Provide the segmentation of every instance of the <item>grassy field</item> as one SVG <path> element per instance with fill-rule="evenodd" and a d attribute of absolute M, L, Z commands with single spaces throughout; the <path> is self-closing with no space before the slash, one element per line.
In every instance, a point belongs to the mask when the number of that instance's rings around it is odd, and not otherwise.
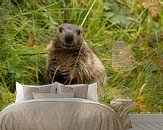
<path fill-rule="evenodd" d="M 15 81 L 26 84 L 44 84 L 44 76 L 46 56 L 46 46 L 54 34 L 58 26 L 62 23 L 71 23 L 81 25 L 83 21 L 84 36 L 86 41 L 102 61 L 105 66 L 108 78 L 107 84 L 104 89 L 104 93 L 101 102 L 107 105 L 109 105 L 110 100 L 117 98 L 132 98 L 134 102 L 133 112 L 163 112 L 163 9 L 163 2 L 158 0 L 154 1 L 150 0 L 96 0 L 92 9 L 90 9 L 94 0 L 55 0 L 57 1 L 51 0 L 0 0 L 0 45 L 1 43 L 0 52 L 0 111 L 15 100 Z M 121 62 L 128 62 L 127 67 L 115 66 L 113 64 L 113 54 L 115 50 L 116 43 L 122 40 L 125 44 L 127 49 L 127 55 L 123 54 L 123 58 Z M 88 11 L 90 11 L 88 17 L 85 17 Z"/>

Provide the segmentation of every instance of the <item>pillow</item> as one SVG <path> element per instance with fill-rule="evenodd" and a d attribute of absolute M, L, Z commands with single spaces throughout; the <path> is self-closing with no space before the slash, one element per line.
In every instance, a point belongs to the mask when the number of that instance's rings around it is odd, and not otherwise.
<path fill-rule="evenodd" d="M 27 100 L 34 99 L 34 98 L 32 94 L 33 92 L 44 93 L 50 93 L 50 87 L 52 86 L 43 86 L 39 87 L 33 86 L 25 86 L 27 85 L 23 86 L 23 88 L 24 100 Z"/>
<path fill-rule="evenodd" d="M 60 94 L 65 93 L 74 93 L 74 97 L 76 98 L 80 98 L 87 99 L 88 85 L 87 84 L 77 85 L 64 85 L 59 83 L 58 86 L 57 93 L 62 93 Z"/>
<path fill-rule="evenodd" d="M 60 94 L 62 93 L 58 94 L 44 93 L 33 93 L 34 100 L 35 99 L 48 98 L 74 98 L 74 93 L 66 93 Z"/>
<path fill-rule="evenodd" d="M 100 102 L 98 101 L 97 90 L 97 83 L 93 83 L 93 84 L 88 85 L 87 96 L 83 96 L 88 98 L 83 98 L 86 99 L 91 100 L 96 102 Z M 87 84 L 78 84 L 68 85 L 64 85 L 60 83 L 57 82 L 58 86 L 57 93 L 68 93 L 75 92 L 70 88 L 75 88 L 80 87 L 85 85 Z M 74 97 L 79 97 L 75 95 L 74 95 Z M 64 89 L 62 88 L 65 87 Z"/>
<path fill-rule="evenodd" d="M 18 103 L 16 102 L 20 102 L 24 101 L 23 87 L 23 85 L 17 82 L 16 83 L 16 98 L 15 102 Z"/>
<path fill-rule="evenodd" d="M 16 83 L 16 101 L 15 101 L 16 103 L 21 102 L 25 100 L 33 99 L 32 91 L 33 92 L 44 92 L 53 93 L 55 92 L 57 87 L 57 83 L 50 84 L 46 85 L 36 86 L 27 85 L 23 85 L 17 82 Z"/>
<path fill-rule="evenodd" d="M 98 101 L 97 90 L 97 83 L 92 83 L 94 84 L 90 84 L 88 88 L 87 99 L 90 100 L 97 102 L 100 102 Z"/>

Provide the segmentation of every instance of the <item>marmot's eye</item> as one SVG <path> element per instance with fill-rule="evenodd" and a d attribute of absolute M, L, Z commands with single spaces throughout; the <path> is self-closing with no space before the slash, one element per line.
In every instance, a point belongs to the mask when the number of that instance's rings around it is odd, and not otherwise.
<path fill-rule="evenodd" d="M 59 32 L 62 33 L 63 29 L 62 27 L 59 27 Z"/>
<path fill-rule="evenodd" d="M 77 31 L 78 36 L 79 35 L 83 32 L 79 29 Z"/>

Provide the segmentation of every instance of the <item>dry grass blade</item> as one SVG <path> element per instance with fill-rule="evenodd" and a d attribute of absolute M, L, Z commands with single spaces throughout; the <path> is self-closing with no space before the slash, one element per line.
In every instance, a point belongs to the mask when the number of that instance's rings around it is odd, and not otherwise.
<path fill-rule="evenodd" d="M 81 24 L 81 26 L 83 26 L 86 20 L 92 9 L 97 0 L 94 0 L 92 4 L 84 18 Z"/>

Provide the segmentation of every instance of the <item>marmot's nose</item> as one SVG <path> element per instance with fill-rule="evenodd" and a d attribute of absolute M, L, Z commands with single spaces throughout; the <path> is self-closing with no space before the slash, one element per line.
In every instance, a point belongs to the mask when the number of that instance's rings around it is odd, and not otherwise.
<path fill-rule="evenodd" d="M 71 33 L 66 33 L 65 36 L 65 41 L 68 43 L 72 42 L 74 38 L 73 34 Z"/>

